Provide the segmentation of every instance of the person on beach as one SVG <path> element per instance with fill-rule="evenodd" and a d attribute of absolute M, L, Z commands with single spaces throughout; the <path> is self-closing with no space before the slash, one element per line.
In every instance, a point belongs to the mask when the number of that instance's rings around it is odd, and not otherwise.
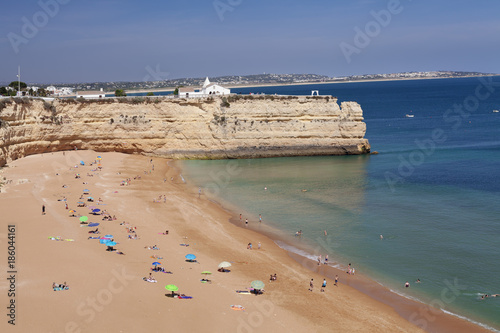
<path fill-rule="evenodd" d="M 321 256 L 320 254 L 317 260 L 318 260 L 318 265 L 321 265 Z"/>
<path fill-rule="evenodd" d="M 326 279 L 324 279 L 321 287 L 321 292 L 324 292 L 326 287 L 327 281 L 326 283 Z"/>
<path fill-rule="evenodd" d="M 409 282 L 407 281 L 406 280 L 405 287 L 407 288 L 411 287 L 410 286 Z"/>
<path fill-rule="evenodd" d="M 43 206 L 42 204 L 42 215 L 45 215 L 45 209 L 46 209 L 44 204 Z"/>
<path fill-rule="evenodd" d="M 199 195 L 199 199 L 201 195 L 201 187 L 199 187 L 198 193 Z"/>
<path fill-rule="evenodd" d="M 240 214 L 240 223 L 242 220 L 242 214 Z"/>
<path fill-rule="evenodd" d="M 334 285 L 337 286 L 339 285 L 337 285 L 339 278 L 337 274 L 335 277 L 335 281 Z"/>
<path fill-rule="evenodd" d="M 311 279 L 310 282 L 310 286 L 309 291 L 311 291 L 312 293 L 313 289 L 313 279 Z"/>
<path fill-rule="evenodd" d="M 260 213 L 259 215 L 259 221 L 261 224 L 262 221 L 262 217 Z"/>
<path fill-rule="evenodd" d="M 324 264 L 327 265 L 328 263 L 328 255 L 327 254 L 325 255 Z"/>
<path fill-rule="evenodd" d="M 259 251 L 261 248 L 261 244 L 262 243 L 258 242 L 258 247 Z"/>
<path fill-rule="evenodd" d="M 351 272 L 351 263 L 349 263 L 347 269 L 347 273 L 350 274 Z"/>

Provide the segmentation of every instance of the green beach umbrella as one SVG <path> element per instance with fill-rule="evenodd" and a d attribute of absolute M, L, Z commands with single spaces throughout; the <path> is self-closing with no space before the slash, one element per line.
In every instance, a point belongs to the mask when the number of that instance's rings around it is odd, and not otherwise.
<path fill-rule="evenodd" d="M 165 288 L 166 289 L 172 292 L 172 296 L 173 296 L 175 291 L 178 291 L 178 287 L 176 285 L 170 284 L 168 285 L 166 285 Z"/>
<path fill-rule="evenodd" d="M 88 217 L 86 216 L 81 216 L 79 220 L 82 222 L 86 222 L 88 219 Z"/>
<path fill-rule="evenodd" d="M 213 274 L 209 271 L 204 271 L 200 274 L 208 275 Z"/>
<path fill-rule="evenodd" d="M 257 290 L 263 289 L 265 285 L 262 281 L 258 280 L 255 280 L 251 282 L 251 287 L 255 289 L 259 289 Z"/>

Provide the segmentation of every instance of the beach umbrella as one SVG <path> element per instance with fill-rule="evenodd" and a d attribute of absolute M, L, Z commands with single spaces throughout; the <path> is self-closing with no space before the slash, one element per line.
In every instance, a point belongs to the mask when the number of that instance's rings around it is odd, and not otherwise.
<path fill-rule="evenodd" d="M 152 265 L 156 266 L 161 265 L 163 265 L 159 262 L 153 262 Z"/>
<path fill-rule="evenodd" d="M 114 237 L 112 236 L 114 235 L 108 234 L 103 237 L 105 238 L 110 238 L 110 239 Z"/>
<path fill-rule="evenodd" d="M 174 295 L 174 292 L 177 291 L 178 291 L 178 287 L 176 285 L 170 284 L 166 286 L 165 285 L 165 289 L 167 289 L 167 290 L 172 292 L 172 295 Z"/>
<path fill-rule="evenodd" d="M 193 254 L 188 254 L 184 257 L 188 260 L 192 260 L 196 259 L 196 256 Z"/>
<path fill-rule="evenodd" d="M 230 263 L 226 261 L 222 262 L 217 266 L 220 268 L 226 268 L 231 267 L 231 263 Z"/>
<path fill-rule="evenodd" d="M 95 227 L 99 225 L 99 223 L 91 223 L 87 225 L 90 227 Z"/>
<path fill-rule="evenodd" d="M 82 216 L 78 219 L 82 222 L 86 222 L 88 219 L 88 217 L 86 216 Z"/>
<path fill-rule="evenodd" d="M 115 242 L 110 241 L 106 243 L 107 246 L 112 247 L 117 245 L 117 243 Z"/>
<path fill-rule="evenodd" d="M 209 271 L 204 271 L 200 274 L 208 275 L 213 274 Z"/>
<path fill-rule="evenodd" d="M 101 211 L 100 209 L 93 209 L 92 211 L 93 213 L 97 213 Z"/>
<path fill-rule="evenodd" d="M 83 192 L 86 193 L 91 192 L 87 189 L 84 189 Z"/>
<path fill-rule="evenodd" d="M 262 281 L 258 280 L 255 280 L 251 282 L 251 287 L 255 289 L 259 289 L 257 290 L 263 289 L 265 285 Z"/>
<path fill-rule="evenodd" d="M 80 201 L 78 202 L 76 203 L 78 204 L 84 204 L 84 202 Z"/>
<path fill-rule="evenodd" d="M 101 156 L 97 156 L 97 159 L 102 159 L 102 157 Z"/>
<path fill-rule="evenodd" d="M 77 212 L 74 210 L 70 210 L 69 213 L 72 213 L 70 214 Z"/>
<path fill-rule="evenodd" d="M 90 196 L 86 199 L 90 199 L 93 200 L 94 198 Z"/>
<path fill-rule="evenodd" d="M 100 244 L 105 244 L 111 242 L 110 239 L 103 239 L 105 238 L 99 240 Z"/>

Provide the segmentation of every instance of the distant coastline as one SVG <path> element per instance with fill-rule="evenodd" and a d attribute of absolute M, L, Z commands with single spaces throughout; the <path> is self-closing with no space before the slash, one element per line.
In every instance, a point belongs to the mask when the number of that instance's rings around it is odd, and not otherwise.
<path fill-rule="evenodd" d="M 482 75 L 459 76 L 437 77 L 427 77 L 397 78 L 391 78 L 383 79 L 385 78 L 369 79 L 350 80 L 338 81 L 319 81 L 303 82 L 281 83 L 273 83 L 251 84 L 242 84 L 226 85 L 224 86 L 231 89 L 244 88 L 257 88 L 262 87 L 285 86 L 313 85 L 328 84 L 350 83 L 367 82 L 397 81 L 425 80 L 438 79 L 451 79 L 466 78 L 483 77 L 500 76 L 500 74 L 486 74 Z M 167 92 L 174 91 L 176 87 L 164 87 L 166 88 L 144 89 L 138 89 L 136 90 L 132 89 L 125 91 L 129 93 Z M 112 94 L 115 92 L 106 92 L 106 94 Z"/>

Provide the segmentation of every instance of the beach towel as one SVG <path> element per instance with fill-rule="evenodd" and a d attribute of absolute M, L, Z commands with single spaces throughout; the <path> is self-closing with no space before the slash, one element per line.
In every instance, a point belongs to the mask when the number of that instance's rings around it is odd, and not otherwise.
<path fill-rule="evenodd" d="M 243 311 L 246 309 L 243 306 L 239 305 L 231 305 L 231 309 L 238 311 Z"/>
<path fill-rule="evenodd" d="M 69 287 L 61 288 L 62 287 L 57 287 L 52 289 L 55 291 L 69 290 Z"/>
<path fill-rule="evenodd" d="M 180 295 L 176 298 L 181 299 L 190 299 L 194 298 L 192 296 Z"/>
<path fill-rule="evenodd" d="M 236 290 L 236 293 L 241 294 L 245 294 L 250 295 L 251 293 L 250 291 L 246 290 Z"/>
<path fill-rule="evenodd" d="M 190 245 L 188 244 L 180 244 L 180 246 L 186 246 L 186 247 Z"/>

